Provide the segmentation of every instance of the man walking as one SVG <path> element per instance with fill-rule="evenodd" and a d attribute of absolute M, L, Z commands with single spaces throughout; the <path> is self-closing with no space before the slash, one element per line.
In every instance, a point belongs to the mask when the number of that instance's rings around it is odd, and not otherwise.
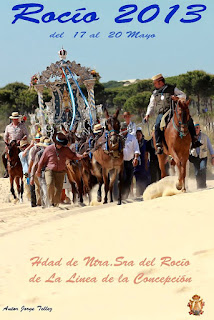
<path fill-rule="evenodd" d="M 139 145 L 137 140 L 136 137 L 128 132 L 127 124 L 128 123 L 124 122 L 121 125 L 121 133 L 124 137 L 125 141 L 125 145 L 123 150 L 124 160 L 123 180 L 122 193 L 122 197 L 124 200 L 128 198 L 130 191 L 132 181 L 133 177 L 133 167 L 136 167 L 138 163 L 138 157 L 140 154 Z"/>
<path fill-rule="evenodd" d="M 196 124 L 195 126 L 196 134 L 199 142 L 200 141 L 202 145 L 202 146 L 191 150 L 190 156 L 189 158 L 190 162 L 192 162 L 194 166 L 197 185 L 197 188 L 206 188 L 206 179 L 207 165 L 208 149 L 211 156 L 211 162 L 213 166 L 214 164 L 214 151 L 211 144 L 209 137 L 205 134 L 201 132 L 200 128 L 200 124 Z"/>
<path fill-rule="evenodd" d="M 38 164 L 38 168 L 36 173 L 38 177 L 40 177 L 42 168 L 46 167 L 45 172 L 45 180 L 46 180 L 48 196 L 50 205 L 57 206 L 59 205 L 61 198 L 61 194 L 63 186 L 64 176 L 66 172 L 66 160 L 68 159 L 75 160 L 79 160 L 83 159 L 86 155 L 81 155 L 77 154 L 72 151 L 67 147 L 68 141 L 65 135 L 61 133 L 57 133 L 53 138 L 54 144 L 49 146 L 45 149 L 41 158 Z"/>

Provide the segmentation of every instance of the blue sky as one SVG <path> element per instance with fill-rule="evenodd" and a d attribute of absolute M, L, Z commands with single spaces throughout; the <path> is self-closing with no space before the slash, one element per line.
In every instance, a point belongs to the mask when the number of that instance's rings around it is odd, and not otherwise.
<path fill-rule="evenodd" d="M 1 3 L 1 18 L 0 23 L 1 29 L 0 71 L 1 69 L 0 88 L 10 82 L 19 81 L 28 84 L 32 75 L 43 70 L 53 62 L 58 60 L 57 53 L 62 46 L 68 51 L 68 60 L 74 60 L 84 66 L 94 68 L 100 73 L 102 82 L 111 80 L 136 79 L 149 78 L 155 74 L 162 73 L 166 76 L 175 75 L 196 69 L 200 69 L 210 73 L 214 73 L 213 54 L 214 49 L 213 42 L 214 19 L 212 15 L 214 11 L 214 2 L 210 0 L 148 0 L 110 0 L 106 1 L 98 0 L 38 0 L 32 1 L 9 0 Z M 41 16 L 53 10 L 57 16 L 65 12 L 71 11 L 73 16 L 79 8 L 86 8 L 85 13 L 95 11 L 100 20 L 89 23 L 80 22 L 74 23 L 70 21 L 62 24 L 57 21 L 46 23 L 41 22 Z M 16 4 L 35 3 L 44 5 L 44 10 L 33 17 L 40 20 L 39 24 L 21 20 L 12 25 L 14 15 L 22 11 L 11 11 Z M 186 15 L 187 5 L 202 4 L 207 5 L 207 10 L 201 13 L 202 17 L 200 21 L 193 23 L 180 23 L 181 18 L 192 18 Z M 137 19 L 138 14 L 146 7 L 158 3 L 160 10 L 159 15 L 152 21 L 148 23 L 140 23 Z M 117 24 L 114 19 L 119 15 L 119 7 L 129 4 L 137 5 L 137 11 L 126 18 L 133 18 L 132 22 Z M 127 38 L 127 31 L 138 31 L 142 34 L 155 34 L 155 38 L 147 40 L 143 38 Z M 176 4 L 181 6 L 167 25 L 164 21 L 165 17 L 173 9 L 168 9 Z M 107 38 L 110 32 L 122 33 L 120 38 Z M 63 39 L 49 37 L 55 32 L 59 34 L 64 33 Z M 74 33 L 86 31 L 84 38 L 74 37 Z M 95 39 L 88 37 L 92 34 L 96 34 L 100 32 L 99 38 Z M 144 15 L 145 20 L 156 11 L 154 10 Z"/>

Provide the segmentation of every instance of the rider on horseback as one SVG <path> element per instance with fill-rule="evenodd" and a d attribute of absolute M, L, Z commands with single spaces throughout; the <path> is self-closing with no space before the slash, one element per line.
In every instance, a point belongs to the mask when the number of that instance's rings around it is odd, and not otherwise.
<path fill-rule="evenodd" d="M 158 114 L 155 125 L 155 137 L 157 150 L 156 154 L 163 154 L 163 147 L 162 143 L 163 135 L 161 129 L 160 131 L 160 126 L 161 120 L 164 114 L 169 110 L 174 108 L 174 102 L 181 98 L 186 99 L 185 93 L 180 90 L 176 87 L 172 85 L 164 83 L 166 82 L 162 74 L 159 74 L 152 77 L 153 82 L 155 89 L 150 99 L 150 102 L 148 106 L 146 115 L 143 121 L 147 122 L 150 116 L 153 112 L 155 108 L 158 109 Z M 188 125 L 188 129 L 192 139 L 192 148 L 200 147 L 198 146 L 202 145 L 197 140 L 194 124 L 191 116 Z"/>
<path fill-rule="evenodd" d="M 22 139 L 27 139 L 28 133 L 26 128 L 25 123 L 24 123 L 20 121 L 22 116 L 17 112 L 13 112 L 11 116 L 9 118 L 13 121 L 8 125 L 6 127 L 4 136 L 4 140 L 6 144 L 9 143 L 14 140 L 17 144 L 18 146 Z M 7 178 L 8 176 L 7 165 L 7 160 L 5 156 L 6 154 L 5 150 L 4 153 L 2 155 L 2 159 L 6 172 L 5 170 L 4 178 Z"/>

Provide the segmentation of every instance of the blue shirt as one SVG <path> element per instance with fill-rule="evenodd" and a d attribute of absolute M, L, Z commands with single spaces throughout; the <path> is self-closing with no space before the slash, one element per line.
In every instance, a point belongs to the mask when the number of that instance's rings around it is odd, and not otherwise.
<path fill-rule="evenodd" d="M 23 174 L 27 174 L 28 172 L 28 166 L 29 168 L 28 163 L 29 150 L 27 153 L 26 157 L 23 157 L 23 152 L 25 151 L 23 151 L 19 153 L 19 157 L 22 165 L 23 173 Z"/>

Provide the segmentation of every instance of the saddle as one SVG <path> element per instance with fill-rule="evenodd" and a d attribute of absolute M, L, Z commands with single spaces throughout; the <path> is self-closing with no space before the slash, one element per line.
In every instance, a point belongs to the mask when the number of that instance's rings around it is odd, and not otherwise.
<path fill-rule="evenodd" d="M 171 109 L 170 109 L 165 113 L 164 114 L 161 120 L 160 125 L 160 130 L 163 131 L 164 131 L 164 130 L 167 126 L 171 119 Z"/>

